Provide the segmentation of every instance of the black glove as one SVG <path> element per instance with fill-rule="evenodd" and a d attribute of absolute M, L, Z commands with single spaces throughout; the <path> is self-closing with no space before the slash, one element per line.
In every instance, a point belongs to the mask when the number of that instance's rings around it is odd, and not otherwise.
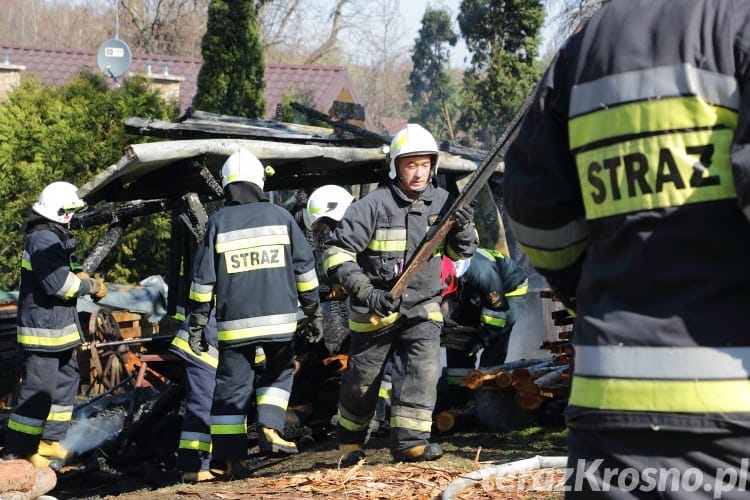
<path fill-rule="evenodd" d="M 395 310 L 395 304 L 393 295 L 388 291 L 373 288 L 370 292 L 367 299 L 367 304 L 371 312 L 377 314 L 378 316 L 385 317 Z"/>
<path fill-rule="evenodd" d="M 191 349 L 194 353 L 199 355 L 208 350 L 209 346 L 205 336 L 205 327 L 208 322 L 208 318 L 202 314 L 191 314 L 188 330 L 188 343 Z"/>
<path fill-rule="evenodd" d="M 376 289 L 366 277 L 360 279 L 354 286 L 352 296 L 356 304 L 367 306 L 370 311 L 382 317 L 385 317 L 395 310 L 396 306 L 394 298 L 390 292 L 385 290 Z"/>
<path fill-rule="evenodd" d="M 307 317 L 307 323 L 304 328 L 297 330 L 299 336 L 309 344 L 318 343 L 324 339 L 323 319 L 318 303 L 313 306 L 303 309 Z"/>
<path fill-rule="evenodd" d="M 472 339 L 465 347 L 466 354 L 471 357 L 476 356 L 479 351 L 485 347 L 480 339 Z"/>
<path fill-rule="evenodd" d="M 465 227 L 473 222 L 473 207 L 467 205 L 460 207 L 454 212 L 453 217 L 456 222 L 456 226 Z"/>

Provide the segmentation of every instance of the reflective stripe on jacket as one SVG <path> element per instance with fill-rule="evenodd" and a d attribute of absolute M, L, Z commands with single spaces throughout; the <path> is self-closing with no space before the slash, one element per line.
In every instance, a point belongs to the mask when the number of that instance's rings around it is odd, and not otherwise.
<path fill-rule="evenodd" d="M 726 0 L 636 1 L 612 0 L 599 9 L 586 25 L 563 46 L 544 76 L 534 104 L 506 158 L 504 198 L 512 229 L 534 266 L 565 299 L 576 304 L 576 359 L 568 417 L 571 426 L 722 430 L 735 426 L 750 427 L 747 372 L 739 368 L 750 343 L 745 324 L 750 301 L 748 254 L 750 246 L 750 160 L 747 154 L 750 132 L 747 120 L 750 102 L 744 95 L 750 87 L 750 3 Z"/>
<path fill-rule="evenodd" d="M 291 340 L 297 324 L 298 303 L 304 308 L 319 301 L 317 290 L 318 285 L 313 253 L 303 234 L 289 212 L 282 208 L 267 202 L 254 202 L 246 204 L 227 206 L 209 218 L 204 236 L 197 248 L 188 301 L 194 312 L 209 313 L 214 296 L 219 345 L 240 345 L 255 341 Z"/>
<path fill-rule="evenodd" d="M 430 184 L 417 200 L 410 200 L 393 182 L 379 188 L 350 206 L 326 246 L 324 254 L 324 269 L 334 282 L 339 282 L 349 291 L 354 283 L 364 275 L 377 289 L 390 289 L 402 273 L 404 268 L 430 228 L 438 223 L 451 202 L 448 192 Z M 473 227 L 457 229 L 450 231 L 445 241 L 424 265 L 402 295 L 399 310 L 374 325 L 369 320 L 371 314 L 367 306 L 350 301 L 350 328 L 356 332 L 366 332 L 380 329 L 402 317 L 413 318 L 443 322 L 439 306 L 441 286 L 442 250 L 451 258 L 468 258 L 473 252 L 479 240 Z"/>
<path fill-rule="evenodd" d="M 89 292 L 89 284 L 76 276 L 71 270 L 71 261 L 75 246 L 75 240 L 72 233 L 60 226 L 49 223 L 38 224 L 26 237 L 22 260 L 17 321 L 17 342 L 24 350 L 40 352 L 58 352 L 74 348 L 83 342 L 76 307 L 77 297 Z"/>

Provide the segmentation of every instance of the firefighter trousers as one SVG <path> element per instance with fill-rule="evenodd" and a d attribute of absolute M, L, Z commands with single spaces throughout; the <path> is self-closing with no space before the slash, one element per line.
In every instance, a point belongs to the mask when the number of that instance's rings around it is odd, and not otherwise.
<path fill-rule="evenodd" d="M 5 451 L 24 457 L 36 453 L 41 439 L 56 441 L 62 440 L 66 434 L 72 418 L 73 407 L 79 386 L 80 378 L 77 359 L 73 349 L 57 353 L 24 352 L 22 378 L 17 393 L 17 402 L 9 418 L 5 441 Z"/>
<path fill-rule="evenodd" d="M 252 396 L 255 389 L 256 415 L 256 422 L 259 427 L 271 428 L 283 433 L 287 408 L 293 382 L 294 360 L 292 340 L 280 342 L 260 342 L 234 348 L 220 348 L 214 395 L 211 411 L 210 424 L 214 458 L 225 460 L 242 460 L 246 458 L 248 446 L 246 417 L 252 405 Z M 265 366 L 257 378 L 254 363 L 258 344 L 262 347 L 266 357 Z"/>
<path fill-rule="evenodd" d="M 206 364 L 185 362 L 185 368 L 186 394 L 184 415 L 178 448 L 177 461 L 177 469 L 183 472 L 196 472 L 209 469 L 211 457 L 210 413 L 214 390 L 216 371 Z"/>
<path fill-rule="evenodd" d="M 750 495 L 750 433 L 707 433 L 673 432 L 661 430 L 585 430 L 569 428 L 567 440 L 568 450 L 568 472 L 565 499 L 582 499 L 600 498 L 620 500 L 664 499 L 679 500 L 691 500 L 717 498 L 726 499 L 747 499 Z"/>
<path fill-rule="evenodd" d="M 427 444 L 431 433 L 432 417 L 437 395 L 437 383 L 439 375 L 440 338 L 441 324 L 433 321 L 420 321 L 386 332 L 352 333 L 348 367 L 342 378 L 337 419 L 337 437 L 340 444 L 364 444 L 369 424 L 375 412 L 384 367 L 387 359 L 393 354 L 400 365 L 394 369 L 392 376 L 390 428 L 390 447 L 392 452 L 403 452 L 415 446 Z"/>

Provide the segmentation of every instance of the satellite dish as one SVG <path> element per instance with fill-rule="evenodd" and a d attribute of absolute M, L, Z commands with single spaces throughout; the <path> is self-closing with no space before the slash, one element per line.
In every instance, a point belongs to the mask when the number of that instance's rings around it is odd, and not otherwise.
<path fill-rule="evenodd" d="M 97 63 L 100 70 L 113 78 L 117 78 L 125 74 L 131 65 L 132 57 L 130 49 L 126 43 L 116 37 L 106 41 L 99 46 L 97 57 Z"/>

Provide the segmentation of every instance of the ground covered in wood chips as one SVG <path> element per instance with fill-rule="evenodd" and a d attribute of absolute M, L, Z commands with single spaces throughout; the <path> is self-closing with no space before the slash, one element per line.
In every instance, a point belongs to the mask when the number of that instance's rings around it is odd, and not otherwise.
<path fill-rule="evenodd" d="M 251 461 L 255 477 L 233 481 L 215 481 L 197 484 L 183 484 L 168 462 L 151 459 L 145 455 L 111 470 L 79 472 L 72 468 L 59 476 L 58 486 L 50 494 L 59 498 L 156 500 L 168 498 L 233 499 L 292 499 L 305 498 L 328 499 L 356 498 L 401 499 L 437 499 L 450 483 L 463 474 L 495 465 L 537 456 L 560 456 L 566 454 L 563 428 L 559 426 L 547 427 L 532 427 L 522 430 L 506 432 L 461 432 L 434 437 L 434 441 L 441 443 L 446 454 L 438 461 L 413 464 L 393 463 L 384 433 L 373 436 L 367 447 L 368 458 L 362 463 L 348 468 L 339 467 L 339 455 L 332 432 L 317 436 L 314 442 L 306 442 L 300 454 L 284 459 Z M 462 491 L 456 498 L 525 499 L 562 499 L 562 470 L 543 469 L 501 478 L 491 478 Z"/>

